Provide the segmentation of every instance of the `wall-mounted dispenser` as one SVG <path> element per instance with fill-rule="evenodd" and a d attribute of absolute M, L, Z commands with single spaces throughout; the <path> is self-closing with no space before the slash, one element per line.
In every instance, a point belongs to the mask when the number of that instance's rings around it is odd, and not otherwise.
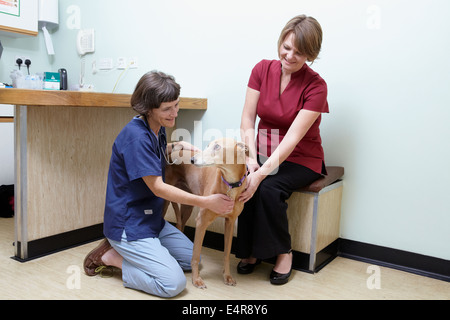
<path fill-rule="evenodd" d="M 43 32 L 48 54 L 53 55 L 55 54 L 51 37 L 47 29 L 52 29 L 58 26 L 59 22 L 59 9 L 58 0 L 39 0 L 38 11 L 38 26 Z"/>

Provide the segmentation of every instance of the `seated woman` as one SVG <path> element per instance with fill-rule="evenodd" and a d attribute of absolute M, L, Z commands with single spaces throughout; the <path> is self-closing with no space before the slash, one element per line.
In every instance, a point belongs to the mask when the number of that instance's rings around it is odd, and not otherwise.
<path fill-rule="evenodd" d="M 328 112 L 327 93 L 327 86 L 324 80 L 305 63 L 315 61 L 320 51 L 322 40 L 322 31 L 320 25 L 314 18 L 301 15 L 290 20 L 282 31 L 278 42 L 279 56 L 280 60 L 263 60 L 254 67 L 248 85 L 241 123 L 242 138 L 249 147 L 251 157 L 248 163 L 249 172 L 247 188 L 241 195 L 240 200 L 247 201 L 238 221 L 237 257 L 243 258 L 237 268 L 240 274 L 251 273 L 261 259 L 277 257 L 276 263 L 270 275 L 270 283 L 275 284 L 286 284 L 291 274 L 292 261 L 291 242 L 288 226 L 286 201 L 294 191 L 313 182 L 326 173 L 319 127 L 321 120 L 321 113 Z M 257 114 L 260 118 L 257 140 L 255 144 L 255 123 Z"/>

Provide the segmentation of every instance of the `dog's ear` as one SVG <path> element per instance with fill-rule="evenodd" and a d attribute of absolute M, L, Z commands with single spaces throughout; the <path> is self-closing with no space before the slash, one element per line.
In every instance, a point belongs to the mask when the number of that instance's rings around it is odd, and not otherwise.
<path fill-rule="evenodd" d="M 246 156 L 249 156 L 249 149 L 247 145 L 245 143 L 241 142 L 237 142 L 237 147 L 241 149 L 243 151 L 244 151 Z"/>

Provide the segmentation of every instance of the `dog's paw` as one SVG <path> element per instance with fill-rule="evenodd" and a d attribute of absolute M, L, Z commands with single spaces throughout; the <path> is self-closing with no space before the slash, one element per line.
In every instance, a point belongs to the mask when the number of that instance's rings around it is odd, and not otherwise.
<path fill-rule="evenodd" d="M 195 279 L 193 277 L 192 282 L 192 284 L 196 287 L 200 289 L 206 289 L 207 287 L 204 282 L 202 278 L 200 277 L 199 277 Z"/>
<path fill-rule="evenodd" d="M 234 279 L 231 275 L 226 275 L 222 276 L 224 277 L 224 282 L 225 284 L 230 286 L 234 286 L 236 285 L 236 281 Z"/>

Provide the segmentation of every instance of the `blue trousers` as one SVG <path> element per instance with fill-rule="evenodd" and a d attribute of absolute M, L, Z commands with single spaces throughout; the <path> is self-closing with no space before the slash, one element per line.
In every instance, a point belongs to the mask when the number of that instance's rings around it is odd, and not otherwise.
<path fill-rule="evenodd" d="M 193 244 L 185 235 L 169 223 L 167 221 L 158 238 L 152 238 L 142 239 L 135 241 L 127 241 L 125 230 L 120 242 L 108 239 L 113 248 L 123 257 L 122 272 L 122 279 L 125 287 L 142 291 L 154 295 L 167 298 L 176 296 L 184 290 L 186 286 L 186 278 L 183 271 L 191 270 L 190 262 L 192 257 Z"/>

